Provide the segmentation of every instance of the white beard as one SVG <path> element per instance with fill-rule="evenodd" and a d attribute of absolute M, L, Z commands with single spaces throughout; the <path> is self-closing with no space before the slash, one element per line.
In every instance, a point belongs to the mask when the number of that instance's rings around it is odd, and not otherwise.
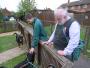
<path fill-rule="evenodd" d="M 63 20 L 60 22 L 57 23 L 60 25 L 64 25 L 65 21 Z"/>

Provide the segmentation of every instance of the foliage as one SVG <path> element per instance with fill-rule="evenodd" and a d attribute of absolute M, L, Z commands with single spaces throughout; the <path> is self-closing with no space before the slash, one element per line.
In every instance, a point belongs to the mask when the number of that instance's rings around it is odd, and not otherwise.
<path fill-rule="evenodd" d="M 21 0 L 20 6 L 19 7 L 19 11 L 28 12 L 31 10 L 35 8 L 35 0 Z"/>
<path fill-rule="evenodd" d="M 34 9 L 36 8 L 35 5 L 35 0 L 21 0 L 21 1 L 18 8 L 17 16 L 21 16 L 28 12 L 29 12 Z"/>
<path fill-rule="evenodd" d="M 50 36 L 51 35 L 53 30 L 54 30 L 54 25 L 48 25 L 50 26 L 45 26 L 45 30 L 48 36 Z"/>

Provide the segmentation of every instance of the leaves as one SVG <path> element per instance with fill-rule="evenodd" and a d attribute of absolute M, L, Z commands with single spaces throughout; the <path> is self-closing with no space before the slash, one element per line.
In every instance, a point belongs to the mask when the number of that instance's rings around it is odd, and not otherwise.
<path fill-rule="evenodd" d="M 21 0 L 20 4 L 19 5 L 17 14 L 20 16 L 25 14 L 25 13 L 29 12 L 34 9 L 36 8 L 35 5 L 35 0 Z"/>

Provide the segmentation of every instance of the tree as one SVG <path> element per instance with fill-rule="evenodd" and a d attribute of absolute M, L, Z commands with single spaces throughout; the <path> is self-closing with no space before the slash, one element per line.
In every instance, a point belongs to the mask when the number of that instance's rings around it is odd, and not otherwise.
<path fill-rule="evenodd" d="M 35 0 L 21 0 L 21 3 L 19 5 L 19 11 L 27 12 L 33 9 L 35 9 Z"/>
<path fill-rule="evenodd" d="M 21 16 L 28 12 L 29 12 L 34 9 L 36 8 L 35 5 L 35 0 L 21 0 L 21 1 L 18 8 L 17 16 Z"/>

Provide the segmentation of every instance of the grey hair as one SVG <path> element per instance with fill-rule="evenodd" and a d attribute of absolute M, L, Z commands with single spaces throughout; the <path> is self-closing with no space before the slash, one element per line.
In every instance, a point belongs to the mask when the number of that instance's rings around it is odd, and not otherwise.
<path fill-rule="evenodd" d="M 69 14 L 67 10 L 63 8 L 59 8 L 55 10 L 54 14 L 60 16 L 58 15 L 69 16 Z"/>

